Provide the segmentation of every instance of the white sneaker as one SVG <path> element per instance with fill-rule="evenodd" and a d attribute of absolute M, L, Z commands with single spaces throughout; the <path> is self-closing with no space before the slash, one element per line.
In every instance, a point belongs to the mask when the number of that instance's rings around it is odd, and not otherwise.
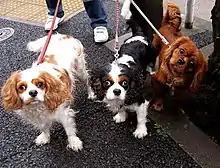
<path fill-rule="evenodd" d="M 46 31 L 50 30 L 52 24 L 53 18 L 55 16 L 48 15 L 48 16 L 47 20 L 45 24 L 45 29 Z M 64 15 L 62 18 L 56 17 L 56 19 L 54 25 L 53 30 L 57 29 L 59 24 L 64 20 Z"/>
<path fill-rule="evenodd" d="M 94 31 L 94 41 L 97 43 L 102 43 L 107 41 L 109 37 L 108 38 L 108 33 L 107 28 L 102 26 L 99 26 L 95 28 Z"/>

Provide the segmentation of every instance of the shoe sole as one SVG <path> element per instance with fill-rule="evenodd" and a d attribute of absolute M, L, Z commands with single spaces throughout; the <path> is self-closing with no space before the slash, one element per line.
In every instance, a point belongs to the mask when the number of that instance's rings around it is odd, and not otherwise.
<path fill-rule="evenodd" d="M 61 21 L 58 23 L 57 27 L 53 29 L 53 31 L 57 29 L 59 26 L 60 25 L 64 22 L 64 16 Z M 45 29 L 45 31 L 50 31 L 50 29 Z"/>
<path fill-rule="evenodd" d="M 95 43 L 100 43 L 98 44 L 103 43 L 105 43 L 109 41 L 109 37 L 107 40 L 103 41 L 95 41 L 95 40 L 94 38 Z"/>
<path fill-rule="evenodd" d="M 94 39 L 95 44 L 103 44 L 107 42 L 108 42 L 108 40 L 104 41 L 95 41 Z"/>

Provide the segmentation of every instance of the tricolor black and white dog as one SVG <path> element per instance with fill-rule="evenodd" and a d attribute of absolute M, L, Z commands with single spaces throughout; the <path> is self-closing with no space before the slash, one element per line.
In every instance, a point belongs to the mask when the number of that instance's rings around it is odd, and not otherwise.
<path fill-rule="evenodd" d="M 127 117 L 126 109 L 136 112 L 137 116 L 137 127 L 133 134 L 138 138 L 142 138 L 147 135 L 146 121 L 148 102 L 143 96 L 145 79 L 147 74 L 146 68 L 149 66 L 154 67 L 156 59 L 156 55 L 155 50 L 152 44 L 143 36 L 138 34 L 128 39 L 127 39 L 121 47 L 119 53 L 119 57 L 117 61 L 114 61 L 106 66 L 100 70 L 93 71 L 90 77 L 90 85 L 94 93 L 89 93 L 93 98 L 95 94 L 96 99 L 108 104 L 108 106 L 113 113 L 116 114 L 113 119 L 117 123 L 124 122 Z"/>

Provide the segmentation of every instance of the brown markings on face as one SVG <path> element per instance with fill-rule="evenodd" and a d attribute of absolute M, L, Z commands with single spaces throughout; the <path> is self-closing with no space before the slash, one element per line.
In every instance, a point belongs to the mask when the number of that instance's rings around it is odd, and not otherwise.
<path fill-rule="evenodd" d="M 16 89 L 19 94 L 21 94 L 26 91 L 27 87 L 27 83 L 23 81 L 19 81 L 16 86 Z"/>
<path fill-rule="evenodd" d="M 109 75 L 106 80 L 103 81 L 103 86 L 105 90 L 106 88 L 106 90 L 111 86 L 113 85 L 114 81 L 112 77 L 112 76 Z"/>
<path fill-rule="evenodd" d="M 33 79 L 31 82 L 38 88 L 42 90 L 46 90 L 46 85 L 44 80 L 40 78 L 35 78 L 37 79 Z"/>
<path fill-rule="evenodd" d="M 129 85 L 129 78 L 127 76 L 123 75 L 119 76 L 119 82 L 118 82 L 124 89 L 128 89 Z"/>

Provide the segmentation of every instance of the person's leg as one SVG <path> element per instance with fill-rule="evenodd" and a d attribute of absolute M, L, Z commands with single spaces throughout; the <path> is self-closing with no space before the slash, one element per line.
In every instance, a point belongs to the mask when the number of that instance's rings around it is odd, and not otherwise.
<path fill-rule="evenodd" d="M 104 8 L 103 4 L 101 0 L 83 0 L 86 12 L 87 12 L 88 16 L 91 20 L 91 26 L 93 29 L 99 26 L 102 26 L 107 27 L 107 15 Z"/>
<path fill-rule="evenodd" d="M 162 21 L 163 15 L 163 0 L 136 0 L 135 2 L 152 23 L 155 27 L 157 29 L 159 29 Z M 131 9 L 134 20 L 137 21 L 138 24 L 142 29 L 145 35 L 145 37 L 146 35 L 151 42 L 153 39 L 153 34 L 155 33 L 148 23 L 146 21 L 140 14 L 132 4 L 130 9 Z"/>
<path fill-rule="evenodd" d="M 87 12 L 89 19 L 90 17 L 91 22 L 91 26 L 94 30 L 94 38 L 95 42 L 105 42 L 108 40 L 107 23 L 107 15 L 104 8 L 102 1 L 103 0 L 83 0 L 86 12 Z"/>
<path fill-rule="evenodd" d="M 57 4 L 57 0 L 46 0 L 47 7 L 49 11 L 48 10 L 48 15 L 53 16 L 54 16 L 55 10 Z M 59 6 L 58 10 L 57 17 L 62 18 L 64 16 L 64 12 L 62 8 L 62 2 L 61 0 Z"/>
<path fill-rule="evenodd" d="M 208 73 L 210 73 L 209 77 L 213 77 L 215 78 L 217 77 L 213 75 L 213 72 L 216 71 L 216 70 L 219 65 L 218 65 L 220 61 L 220 46 L 219 48 L 220 42 L 220 0 L 215 0 L 215 4 L 212 9 L 211 12 L 212 25 L 213 33 L 214 50 L 213 52 L 209 57 L 208 64 L 209 62 L 209 66 L 208 69 L 209 69 Z"/>
<path fill-rule="evenodd" d="M 55 9 L 57 4 L 57 0 L 46 0 L 46 2 L 48 9 L 48 18 L 45 25 L 45 30 L 49 30 L 52 24 L 53 17 L 55 13 Z M 54 29 L 53 30 L 57 29 L 58 25 L 64 20 L 64 12 L 62 8 L 62 1 L 60 1 L 59 8 L 58 7 L 57 17 L 54 25 Z"/>

